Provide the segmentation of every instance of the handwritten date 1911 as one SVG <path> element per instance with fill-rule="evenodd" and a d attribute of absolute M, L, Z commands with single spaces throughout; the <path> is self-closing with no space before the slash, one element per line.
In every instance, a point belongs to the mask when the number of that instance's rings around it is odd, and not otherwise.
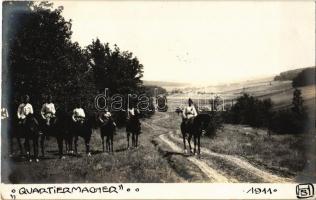
<path fill-rule="evenodd" d="M 267 188 L 259 188 L 253 187 L 246 191 L 247 194 L 274 194 L 272 193 L 277 192 L 277 189 Z"/>

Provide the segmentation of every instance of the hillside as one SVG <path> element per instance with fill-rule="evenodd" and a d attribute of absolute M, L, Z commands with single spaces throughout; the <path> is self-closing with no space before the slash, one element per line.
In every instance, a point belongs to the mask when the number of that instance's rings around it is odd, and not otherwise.
<path fill-rule="evenodd" d="M 297 75 L 305 69 L 310 68 L 308 67 L 304 67 L 306 68 L 302 68 L 291 70 L 286 71 L 282 72 L 278 75 L 274 77 L 274 80 L 277 81 L 284 81 L 288 80 L 292 81 Z"/>

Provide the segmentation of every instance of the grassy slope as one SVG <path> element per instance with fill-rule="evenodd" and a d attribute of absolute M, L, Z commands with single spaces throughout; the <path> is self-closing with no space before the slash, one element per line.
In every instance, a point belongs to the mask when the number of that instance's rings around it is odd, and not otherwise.
<path fill-rule="evenodd" d="M 287 177 L 297 176 L 307 166 L 307 162 L 315 162 L 316 160 L 315 148 L 311 145 L 316 143 L 316 139 L 313 135 L 304 134 L 296 136 L 290 135 L 276 135 L 268 136 L 266 130 L 253 128 L 245 126 L 225 124 L 222 130 L 219 130 L 214 138 L 203 137 L 201 141 L 201 146 L 208 148 L 212 151 L 231 155 L 235 155 L 243 157 L 257 165 L 259 165 L 266 169 Z M 162 122 L 161 126 L 172 127 L 179 126 L 181 120 L 176 113 L 171 113 L 173 119 L 176 120 Z"/>
<path fill-rule="evenodd" d="M 126 151 L 126 136 L 124 130 L 119 130 L 115 138 L 114 148 L 116 152 L 113 156 L 99 152 L 102 148 L 99 133 L 94 133 L 92 138 L 91 145 L 93 152 L 92 157 L 86 157 L 84 150 L 84 145 L 83 140 L 79 140 L 79 149 L 80 157 L 68 157 L 64 160 L 59 160 L 57 154 L 57 146 L 53 137 L 47 143 L 47 158 L 37 163 L 29 163 L 24 161 L 12 162 L 8 167 L 9 158 L 2 159 L 2 182 L 25 183 L 30 183 L 35 182 L 39 183 L 70 182 L 74 183 L 95 182 L 179 182 L 179 178 L 172 168 L 168 164 L 167 160 L 162 157 L 153 144 L 150 143 L 151 138 L 156 136 L 144 126 L 142 131 L 149 134 L 142 134 L 140 140 L 141 146 L 137 149 Z"/>

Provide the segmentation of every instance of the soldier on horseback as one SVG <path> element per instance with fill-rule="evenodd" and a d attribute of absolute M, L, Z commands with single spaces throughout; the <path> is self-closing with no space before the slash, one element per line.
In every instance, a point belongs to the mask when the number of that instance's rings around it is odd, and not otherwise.
<path fill-rule="evenodd" d="M 196 116 L 197 116 L 197 112 L 193 103 L 192 99 L 190 97 L 188 101 L 188 106 L 184 109 L 183 114 L 183 119 L 185 123 L 185 124 L 187 127 L 193 124 L 193 121 Z"/>
<path fill-rule="evenodd" d="M 105 111 L 99 112 L 98 117 L 99 122 L 102 124 L 104 124 L 108 122 L 109 121 L 111 121 L 115 127 L 116 125 L 116 124 L 113 119 L 112 116 L 112 115 L 108 109 L 105 109 Z"/>
<path fill-rule="evenodd" d="M 26 94 L 23 98 L 22 96 L 22 101 L 18 108 L 17 113 L 17 115 L 19 122 L 20 125 L 25 125 L 26 121 L 29 117 L 33 115 L 34 112 L 33 109 L 32 105 L 29 103 L 30 99 L 31 98 L 27 95 Z"/>
<path fill-rule="evenodd" d="M 132 146 L 137 148 L 138 144 L 138 135 L 141 134 L 141 124 L 139 120 L 140 111 L 139 110 L 135 104 L 136 104 L 135 102 L 131 105 L 129 105 L 129 107 L 127 111 L 127 122 L 126 126 L 127 138 L 127 149 L 129 149 L 129 141 L 130 133 L 132 136 Z"/>
<path fill-rule="evenodd" d="M 37 163 L 39 161 L 38 156 L 38 146 L 39 128 L 39 124 L 37 120 L 34 116 L 34 113 L 32 105 L 28 102 L 30 102 L 30 97 L 26 94 L 22 100 L 22 103 L 19 105 L 17 113 L 18 121 L 18 123 L 22 129 L 22 135 L 24 135 L 25 139 L 25 147 L 27 155 L 27 157 L 31 163 L 32 159 L 30 157 L 30 146 L 29 141 L 31 140 L 33 141 L 34 155 Z"/>
<path fill-rule="evenodd" d="M 91 119 L 87 116 L 86 115 L 84 109 L 82 108 L 82 104 L 80 100 L 79 102 L 75 107 L 72 114 L 71 119 L 74 123 L 70 126 L 70 130 L 71 140 L 69 141 L 72 141 L 72 137 L 74 137 L 74 141 L 75 149 L 74 149 L 76 156 L 78 152 L 77 149 L 79 136 L 83 138 L 85 143 L 86 148 L 86 152 L 88 156 L 91 156 L 90 147 L 90 143 L 92 132 L 92 126 Z"/>
<path fill-rule="evenodd" d="M 41 111 L 41 116 L 46 123 L 47 126 L 49 126 L 52 119 L 56 117 L 55 116 L 56 111 L 55 106 L 52 101 L 52 96 L 50 95 L 48 95 L 46 99 L 46 101 L 43 105 Z"/>
<path fill-rule="evenodd" d="M 84 122 L 85 118 L 85 114 L 84 110 L 80 104 L 79 105 L 78 103 L 73 111 L 72 118 L 73 122 L 77 123 L 81 123 L 82 124 Z"/>
<path fill-rule="evenodd" d="M 105 152 L 105 148 L 109 153 L 113 153 L 113 143 L 116 126 L 116 123 L 115 123 L 109 110 L 107 109 L 103 110 L 105 111 L 100 112 L 98 116 L 98 120 L 101 126 L 100 127 L 101 138 L 102 142 L 103 152 Z M 106 142 L 104 139 L 106 136 Z"/>

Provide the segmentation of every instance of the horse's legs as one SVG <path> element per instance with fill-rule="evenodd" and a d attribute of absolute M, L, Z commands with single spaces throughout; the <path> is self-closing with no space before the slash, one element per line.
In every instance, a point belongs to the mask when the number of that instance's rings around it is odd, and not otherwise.
<path fill-rule="evenodd" d="M 66 139 L 61 142 L 65 142 L 66 155 L 67 154 L 69 153 L 69 146 L 67 140 L 67 139 Z"/>
<path fill-rule="evenodd" d="M 136 147 L 135 142 L 135 134 L 136 133 L 132 132 L 132 147 Z"/>
<path fill-rule="evenodd" d="M 190 153 L 192 153 L 191 142 L 192 134 L 189 133 L 188 139 L 189 149 Z"/>
<path fill-rule="evenodd" d="M 32 160 L 30 158 L 30 144 L 28 136 L 27 138 L 26 136 L 24 144 L 26 152 L 27 160 L 28 158 L 31 162 Z"/>
<path fill-rule="evenodd" d="M 184 152 L 188 151 L 186 149 L 186 142 L 185 133 L 182 133 L 183 141 L 184 148 Z"/>
<path fill-rule="evenodd" d="M 138 133 L 135 133 L 135 145 L 137 149 L 138 146 Z"/>
<path fill-rule="evenodd" d="M 129 140 L 130 134 L 131 133 L 127 132 L 127 149 L 129 149 Z"/>
<path fill-rule="evenodd" d="M 68 146 L 69 150 L 70 151 L 68 152 L 73 154 L 73 136 L 69 136 L 67 139 Z"/>
<path fill-rule="evenodd" d="M 197 136 L 195 135 L 193 136 L 194 144 L 194 154 L 196 154 L 196 150 Z"/>
<path fill-rule="evenodd" d="M 20 137 L 15 138 L 17 139 L 18 147 L 19 145 L 20 154 L 23 155 L 24 153 L 21 139 Z"/>
<path fill-rule="evenodd" d="M 40 161 L 38 159 L 38 150 L 39 146 L 38 142 L 39 138 L 38 137 L 34 137 L 36 138 L 33 138 L 33 145 L 34 157 L 36 160 L 36 162 Z"/>
<path fill-rule="evenodd" d="M 75 136 L 74 143 L 74 149 L 76 156 L 78 152 L 77 150 L 78 140 L 78 136 Z"/>
<path fill-rule="evenodd" d="M 88 156 L 91 156 L 90 149 L 90 138 L 89 137 L 84 139 L 85 141 L 86 150 L 86 154 L 88 154 Z"/>
<path fill-rule="evenodd" d="M 198 139 L 198 154 L 200 157 L 200 136 L 201 138 L 200 134 L 197 139 Z"/>
<path fill-rule="evenodd" d="M 57 136 L 56 138 L 58 146 L 59 156 L 60 159 L 63 158 L 63 138 L 61 136 Z"/>
<path fill-rule="evenodd" d="M 45 142 L 45 135 L 41 135 L 40 138 L 41 152 L 41 153 L 44 158 L 45 154 L 44 144 Z"/>
<path fill-rule="evenodd" d="M 9 156 L 12 157 L 13 155 L 13 138 L 11 137 L 9 137 Z"/>
<path fill-rule="evenodd" d="M 112 154 L 114 152 L 113 149 L 113 133 L 110 137 L 110 142 L 111 150 Z"/>
<path fill-rule="evenodd" d="M 109 138 L 110 140 L 109 136 L 106 136 L 106 151 L 109 152 L 110 152 L 110 147 L 109 144 L 110 146 L 109 142 Z"/>
<path fill-rule="evenodd" d="M 104 136 L 103 135 L 101 136 L 102 142 L 102 147 L 104 153 L 105 151 L 104 140 Z"/>
<path fill-rule="evenodd" d="M 183 140 L 184 152 L 186 153 L 187 152 L 186 145 L 186 134 L 184 126 L 184 122 L 182 122 L 180 126 L 180 128 L 182 135 Z"/>

